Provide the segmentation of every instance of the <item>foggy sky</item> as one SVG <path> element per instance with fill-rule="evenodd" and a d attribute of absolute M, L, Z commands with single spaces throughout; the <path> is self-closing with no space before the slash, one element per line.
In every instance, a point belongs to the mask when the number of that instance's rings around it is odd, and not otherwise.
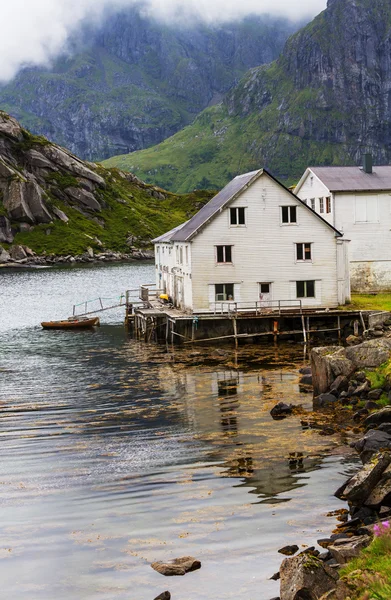
<path fill-rule="evenodd" d="M 85 18 L 98 24 L 103 19 L 106 11 L 137 4 L 137 0 L 6 0 L 1 8 L 2 28 L 0 39 L 0 81 L 4 82 L 12 78 L 23 65 L 46 65 L 57 55 L 66 48 L 66 43 L 69 36 Z M 298 2 L 293 0 L 144 0 L 144 12 L 158 19 L 190 23 L 195 17 L 210 23 L 218 23 L 241 18 L 249 14 L 262 14 L 266 13 L 296 19 L 313 17 L 326 7 L 326 0 L 302 0 Z"/>

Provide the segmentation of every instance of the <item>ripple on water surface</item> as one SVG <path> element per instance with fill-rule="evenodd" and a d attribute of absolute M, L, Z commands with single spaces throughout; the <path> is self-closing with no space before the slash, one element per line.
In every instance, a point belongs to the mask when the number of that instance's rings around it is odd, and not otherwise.
<path fill-rule="evenodd" d="M 3 590 L 13 599 L 45 600 L 124 599 L 149 600 L 168 587 L 175 598 L 197 599 L 266 598 L 277 594 L 278 585 L 267 580 L 281 562 L 276 550 L 287 543 L 299 542 L 311 544 L 334 526 L 324 514 L 341 505 L 332 495 L 352 465 L 338 457 L 324 455 L 331 441 L 301 428 L 299 415 L 283 421 L 272 421 L 269 411 L 277 401 L 286 400 L 310 410 L 312 398 L 299 392 L 297 370 L 304 360 L 301 347 L 244 347 L 237 352 L 229 349 L 221 355 L 211 348 L 195 352 L 135 343 L 126 336 L 119 313 L 110 317 L 111 322 L 92 332 L 45 332 L 34 326 L 43 319 L 63 317 L 73 303 L 93 296 L 96 291 L 110 295 L 152 280 L 154 273 L 149 265 L 121 266 L 96 269 L 52 270 L 36 273 L 9 274 L 1 280 L 0 309 L 9 319 L 1 324 L 0 406 L 2 453 L 0 492 L 0 513 L 3 526 L 0 560 Z M 202 569 L 183 578 L 166 579 L 152 570 L 148 563 L 189 554 L 199 557 L 203 564 Z M 289 452 L 303 452 L 303 461 L 289 462 Z"/>

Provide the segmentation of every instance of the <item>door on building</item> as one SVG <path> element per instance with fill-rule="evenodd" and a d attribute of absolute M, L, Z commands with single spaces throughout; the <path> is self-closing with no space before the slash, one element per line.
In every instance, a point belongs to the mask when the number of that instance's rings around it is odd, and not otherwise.
<path fill-rule="evenodd" d="M 271 282 L 263 282 L 259 283 L 259 301 L 261 302 L 261 306 L 264 307 L 271 307 L 272 305 L 272 286 Z"/>
<path fill-rule="evenodd" d="M 183 277 L 175 275 L 174 278 L 174 302 L 175 306 L 179 308 L 183 308 Z"/>

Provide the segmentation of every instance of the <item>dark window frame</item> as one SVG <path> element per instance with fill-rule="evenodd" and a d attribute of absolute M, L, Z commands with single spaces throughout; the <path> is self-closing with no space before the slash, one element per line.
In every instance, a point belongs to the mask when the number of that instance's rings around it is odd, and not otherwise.
<path fill-rule="evenodd" d="M 281 221 L 283 225 L 297 224 L 297 207 L 293 205 L 288 205 L 286 206 L 281 206 Z"/>
<path fill-rule="evenodd" d="M 295 244 L 296 248 L 296 261 L 299 262 L 312 262 L 312 243 L 300 242 L 302 243 L 297 243 Z"/>
<path fill-rule="evenodd" d="M 216 248 L 216 263 L 219 264 L 232 264 L 232 250 L 233 246 L 231 245 L 218 245 L 214 248 Z"/>
<path fill-rule="evenodd" d="M 246 207 L 233 207 L 231 208 L 230 209 L 230 226 L 233 227 L 241 227 L 246 226 Z"/>
<path fill-rule="evenodd" d="M 224 283 L 222 284 L 215 284 L 215 301 L 217 302 L 234 301 L 235 296 L 234 295 L 234 284 L 232 283 Z M 218 298 L 218 296 L 223 296 L 223 298 Z M 229 299 L 230 297 L 231 295 L 231 299 Z"/>
<path fill-rule="evenodd" d="M 304 281 L 296 281 L 296 297 L 299 299 L 304 298 L 316 298 L 315 280 L 306 280 Z"/>

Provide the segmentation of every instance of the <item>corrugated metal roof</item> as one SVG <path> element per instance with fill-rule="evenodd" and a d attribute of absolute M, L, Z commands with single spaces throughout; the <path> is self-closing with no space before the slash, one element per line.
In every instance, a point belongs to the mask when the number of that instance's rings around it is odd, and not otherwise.
<path fill-rule="evenodd" d="M 252 180 L 262 173 L 262 169 L 237 176 L 229 183 L 215 196 L 196 214 L 176 232 L 171 237 L 171 241 L 187 241 L 215 214 L 223 207 Z"/>
<path fill-rule="evenodd" d="M 322 181 L 331 192 L 356 191 L 380 191 L 391 190 L 391 166 L 375 166 L 372 174 L 365 173 L 361 167 L 310 167 L 311 171 Z"/>

